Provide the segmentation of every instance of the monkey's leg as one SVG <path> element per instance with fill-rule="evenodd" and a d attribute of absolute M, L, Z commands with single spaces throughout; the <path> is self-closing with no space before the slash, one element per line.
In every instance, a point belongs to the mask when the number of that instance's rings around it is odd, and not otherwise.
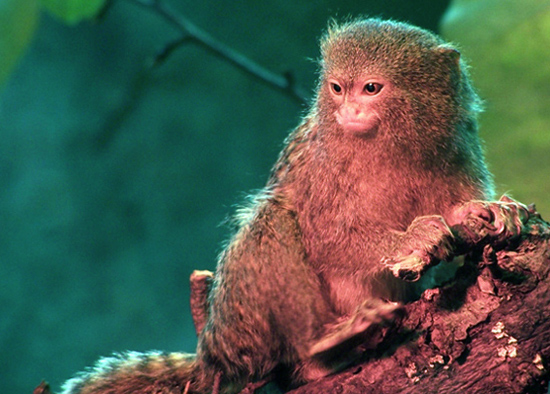
<path fill-rule="evenodd" d="M 432 216 L 422 216 L 417 218 L 411 223 L 406 232 L 394 235 L 393 245 L 390 251 L 386 251 L 385 258 L 382 258 L 382 263 L 388 267 L 395 277 L 408 281 L 415 281 L 419 279 L 424 271 L 429 267 L 438 263 L 443 260 L 447 260 L 453 257 L 453 250 L 452 245 L 453 235 L 449 227 L 441 216 L 436 215 Z"/>
<path fill-rule="evenodd" d="M 340 353 L 353 351 L 359 344 L 363 347 L 374 348 L 381 340 L 381 331 L 382 327 L 394 321 L 402 310 L 402 306 L 397 303 L 393 303 L 385 302 L 376 298 L 372 298 L 362 303 L 350 317 L 346 317 L 328 327 L 327 334 L 311 347 L 310 352 L 311 356 L 323 359 L 332 359 Z"/>
<path fill-rule="evenodd" d="M 326 326 L 337 319 L 324 294 L 319 278 L 307 261 L 299 227 L 293 213 L 281 207 L 275 202 L 267 201 L 263 207 L 259 207 L 255 217 L 236 235 L 220 261 L 209 300 L 210 304 L 206 324 L 199 338 L 198 357 L 206 369 L 214 365 L 223 374 L 222 387 L 230 384 L 236 387 L 245 382 L 256 381 L 266 376 L 278 365 L 297 366 L 296 374 L 304 381 L 315 379 L 332 372 L 331 367 L 312 361 L 309 352 L 312 345 L 322 336 Z"/>

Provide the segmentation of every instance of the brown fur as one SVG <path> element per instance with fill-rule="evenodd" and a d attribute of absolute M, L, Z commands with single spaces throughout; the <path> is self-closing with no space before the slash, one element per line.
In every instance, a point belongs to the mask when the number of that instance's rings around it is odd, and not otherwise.
<path fill-rule="evenodd" d="M 153 357 L 142 355 L 144 362 L 130 365 L 123 357 L 112 362 L 113 366 L 81 375 L 66 386 L 65 394 L 181 392 L 190 380 L 189 393 L 208 392 L 220 372 L 221 392 L 236 392 L 247 382 L 260 379 L 278 367 L 287 367 L 297 383 L 318 378 L 344 365 L 347 361 L 326 357 L 332 349 L 392 318 L 394 309 L 386 300 L 407 301 L 414 290 L 408 283 L 395 277 L 381 262 L 384 257 L 418 253 L 419 258 L 445 258 L 449 251 L 444 239 L 451 235 L 444 219 L 466 201 L 492 199 L 492 181 L 485 164 L 477 133 L 476 116 L 480 109 L 479 101 L 470 84 L 466 69 L 456 50 L 431 33 L 404 23 L 368 19 L 331 27 L 321 43 L 322 57 L 317 97 L 302 123 L 289 137 L 265 189 L 239 217 L 239 229 L 220 258 L 209 299 L 208 317 L 199 339 L 196 360 L 191 363 L 170 363 L 170 356 L 157 357 L 158 374 Z M 339 107 L 329 90 L 331 77 L 351 89 L 357 81 L 374 75 L 387 82 L 381 95 L 369 101 L 368 112 L 377 115 L 367 133 L 355 133 L 344 130 L 334 116 Z M 173 388 L 159 391 L 159 382 L 172 382 Z M 353 352 L 352 340 L 346 351 Z M 422 237 L 433 241 L 421 243 Z"/>

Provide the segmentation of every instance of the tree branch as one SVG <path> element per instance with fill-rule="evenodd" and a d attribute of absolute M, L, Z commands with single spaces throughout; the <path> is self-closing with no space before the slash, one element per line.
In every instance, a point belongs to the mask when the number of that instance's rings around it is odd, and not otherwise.
<path fill-rule="evenodd" d="M 270 71 L 238 52 L 220 42 L 169 7 L 163 0 L 127 0 L 131 2 L 145 8 L 157 14 L 161 17 L 168 23 L 181 33 L 181 37 L 173 42 L 168 43 L 155 59 L 154 65 L 161 63 L 176 49 L 189 42 L 194 42 L 220 58 L 225 60 L 244 72 L 269 86 L 274 88 L 282 92 L 300 104 L 307 104 L 306 96 L 302 90 L 296 86 L 291 74 L 287 73 L 280 75 Z"/>

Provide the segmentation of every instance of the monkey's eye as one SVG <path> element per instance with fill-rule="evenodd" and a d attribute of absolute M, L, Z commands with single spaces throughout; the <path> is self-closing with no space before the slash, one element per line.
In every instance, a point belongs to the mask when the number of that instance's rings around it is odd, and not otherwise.
<path fill-rule="evenodd" d="M 341 95 L 343 92 L 343 88 L 338 84 L 334 82 L 330 82 L 330 87 L 333 93 L 337 95 Z"/>
<path fill-rule="evenodd" d="M 364 87 L 364 92 L 369 95 L 375 95 L 379 93 L 382 90 L 383 86 L 382 84 L 376 83 L 367 83 Z"/>

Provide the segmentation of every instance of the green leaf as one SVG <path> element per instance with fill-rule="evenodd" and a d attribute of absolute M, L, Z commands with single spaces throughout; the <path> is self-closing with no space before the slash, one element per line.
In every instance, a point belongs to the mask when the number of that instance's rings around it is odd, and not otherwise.
<path fill-rule="evenodd" d="M 0 0 L 0 88 L 8 77 L 26 48 L 30 43 L 37 25 L 38 15 L 38 5 L 36 0 Z"/>
<path fill-rule="evenodd" d="M 92 19 L 100 13 L 104 6 L 107 0 L 40 0 L 41 4 L 52 14 L 61 19 L 68 24 L 75 24 L 83 20 Z"/>

